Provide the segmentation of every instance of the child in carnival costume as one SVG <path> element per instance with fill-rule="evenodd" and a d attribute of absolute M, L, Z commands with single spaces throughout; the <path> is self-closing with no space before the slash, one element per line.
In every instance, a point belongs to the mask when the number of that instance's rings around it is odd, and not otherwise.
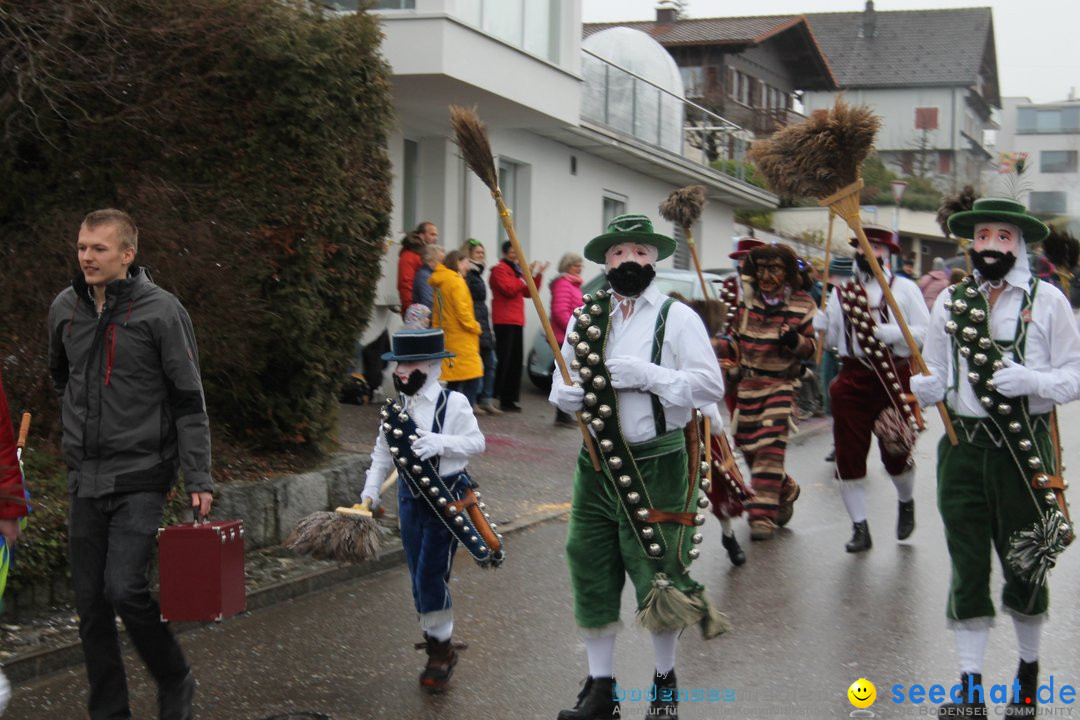
<path fill-rule="evenodd" d="M 897 539 L 905 540 L 915 528 L 914 498 L 915 466 L 913 454 L 920 425 L 914 411 L 908 382 L 912 372 L 909 347 L 862 250 L 854 239 L 856 272 L 851 280 L 834 288 L 824 313 L 814 318 L 827 346 L 838 348 L 841 369 L 829 389 L 832 411 L 836 469 L 841 495 L 853 526 L 853 536 L 844 548 L 850 553 L 864 552 L 872 547 L 866 508 L 867 457 L 873 436 L 877 435 L 881 459 L 896 489 L 898 501 Z M 864 230 L 912 336 L 921 341 L 930 319 L 921 291 L 913 280 L 892 273 L 890 259 L 902 250 L 893 230 L 868 224 Z"/>
<path fill-rule="evenodd" d="M 0 602 L 2 599 L 10 563 L 12 549 L 21 531 L 25 526 L 25 517 L 29 511 L 21 467 L 17 455 L 16 442 L 8 406 L 1 379 L 0 380 Z M 11 688 L 4 674 L 0 670 L 0 715 L 2 715 L 10 699 Z"/>
<path fill-rule="evenodd" d="M 464 544 L 472 556 L 482 563 L 492 564 L 500 561 L 482 541 L 465 513 L 460 513 L 457 505 L 474 485 L 466 469 L 469 457 L 484 452 L 485 440 L 465 395 L 443 389 L 438 382 L 443 361 L 455 357 L 444 349 L 444 334 L 439 328 L 400 331 L 391 337 L 392 350 L 382 358 L 397 363 L 392 376 L 399 398 L 387 402 L 361 497 L 373 508 L 379 507 L 379 487 L 396 463 L 399 471 L 398 504 L 401 537 L 411 578 L 413 597 L 424 641 L 416 647 L 427 651 L 428 662 L 420 677 L 420 685 L 435 692 L 446 687 L 457 661 L 457 647 L 451 641 L 454 623 L 449 584 L 453 558 L 459 544 Z"/>
<path fill-rule="evenodd" d="M 662 294 L 653 281 L 656 262 L 674 253 L 675 241 L 654 231 L 648 216 L 624 214 L 611 220 L 605 233 L 589 241 L 583 253 L 588 260 L 604 264 L 610 289 L 585 298 L 568 328 L 561 352 L 572 370 L 573 385 L 565 385 L 559 372 L 554 373 L 550 401 L 566 413 L 580 412 L 593 434 L 601 470 L 596 470 L 585 447 L 578 456 L 566 549 L 574 597 L 574 615 L 586 643 L 589 673 L 574 708 L 560 711 L 559 720 L 591 720 L 621 716 L 619 702 L 613 698 L 614 643 L 620 620 L 620 599 L 627 574 L 635 586 L 639 621 L 652 633 L 657 694 L 649 710 L 650 716 L 677 717 L 677 685 L 674 670 L 678 634 L 689 625 L 700 624 L 707 638 L 727 629 L 705 595 L 703 586 L 690 577 L 689 564 L 697 557 L 706 500 L 698 497 L 702 440 L 694 409 L 718 402 L 723 398 L 723 379 L 702 320 L 691 308 Z"/>
<path fill-rule="evenodd" d="M 970 238 L 974 273 L 940 294 L 934 303 L 923 354 L 931 375 L 911 377 L 911 389 L 924 406 L 944 400 L 960 441 L 955 447 L 943 436 L 938 447 L 938 501 L 953 569 L 946 614 L 953 631 L 961 674 L 962 696 L 939 709 L 942 715 L 986 715 L 985 696 L 974 688 L 982 685 L 982 659 L 995 612 L 990 593 L 991 551 L 997 553 L 1004 580 L 1001 605 L 1012 616 L 1020 658 L 1016 681 L 1020 692 L 1005 709 L 1005 716 L 1036 715 L 1039 643 L 1048 608 L 1047 574 L 1073 534 L 1064 499 L 1064 485 L 1052 436 L 1054 406 L 1080 398 L 1080 338 L 1069 302 L 1059 289 L 1034 277 L 1029 266 L 1027 244 L 1044 240 L 1049 229 L 1017 202 L 999 198 L 981 198 L 968 210 L 951 214 L 947 223 L 954 236 Z"/>

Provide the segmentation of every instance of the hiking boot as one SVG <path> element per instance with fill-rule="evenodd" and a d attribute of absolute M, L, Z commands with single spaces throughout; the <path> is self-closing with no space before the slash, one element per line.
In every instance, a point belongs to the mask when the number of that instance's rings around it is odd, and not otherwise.
<path fill-rule="evenodd" d="M 751 541 L 764 541 L 772 539 L 776 530 L 776 526 L 771 519 L 764 517 L 757 517 L 749 520 L 751 535 Z"/>
<path fill-rule="evenodd" d="M 801 493 L 801 488 L 790 476 L 786 476 L 784 484 L 781 489 L 777 515 L 775 522 L 777 526 L 784 527 L 790 520 L 793 514 L 793 507 L 795 502 L 799 497 Z"/>
<path fill-rule="evenodd" d="M 657 671 L 654 676 L 653 683 L 655 690 L 655 698 L 651 701 L 650 706 L 645 716 L 651 718 L 678 718 L 678 695 L 676 678 L 674 669 L 664 675 Z"/>
<path fill-rule="evenodd" d="M 868 527 L 868 523 L 866 520 L 853 524 L 853 534 L 851 540 L 845 546 L 846 551 L 850 553 L 864 552 L 872 547 L 872 542 Z"/>
<path fill-rule="evenodd" d="M 938 717 L 988 717 L 987 708 L 983 701 L 985 696 L 980 688 L 973 696 L 968 694 L 971 687 L 982 685 L 982 677 L 980 673 L 973 674 L 963 673 L 961 677 L 961 702 L 957 703 L 952 702 L 941 705 L 938 710 Z M 978 698 L 981 702 L 968 702 L 972 698 Z"/>
<path fill-rule="evenodd" d="M 556 414 L 554 423 L 559 426 L 568 427 L 577 427 L 578 425 L 577 421 L 574 416 L 559 409 L 556 409 Z"/>
<path fill-rule="evenodd" d="M 195 680 L 190 669 L 180 681 L 166 687 L 159 686 L 158 697 L 160 720 L 191 720 L 193 716 L 192 704 L 195 687 Z"/>
<path fill-rule="evenodd" d="M 561 710 L 557 716 L 558 720 L 608 720 L 612 718 L 622 718 L 619 701 L 614 698 L 615 679 L 611 677 L 594 678 L 590 676 L 585 681 L 574 708 Z"/>
<path fill-rule="evenodd" d="M 900 540 L 905 540 L 911 535 L 915 527 L 914 504 L 914 499 L 906 502 L 899 502 L 898 507 L 897 538 Z"/>
<path fill-rule="evenodd" d="M 733 565 L 738 566 L 745 564 L 746 560 L 746 555 L 733 534 L 731 535 L 722 535 L 722 544 L 727 552 L 729 559 Z"/>
<path fill-rule="evenodd" d="M 425 634 L 425 642 L 416 644 L 416 649 L 425 649 L 428 656 L 427 663 L 419 678 L 420 685 L 431 692 L 439 692 L 445 688 L 451 677 L 458 658 L 455 646 L 450 639 L 440 641 L 433 637 Z"/>
<path fill-rule="evenodd" d="M 1035 717 L 1037 713 L 1037 698 L 1038 662 L 1027 663 L 1021 660 L 1017 672 L 1016 678 L 1019 683 L 1020 691 L 1019 697 L 1005 707 L 1004 717 Z"/>

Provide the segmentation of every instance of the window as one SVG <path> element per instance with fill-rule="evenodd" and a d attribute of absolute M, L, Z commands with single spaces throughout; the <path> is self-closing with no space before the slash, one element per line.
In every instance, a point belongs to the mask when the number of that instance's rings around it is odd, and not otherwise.
<path fill-rule="evenodd" d="M 1078 152 L 1074 150 L 1072 151 L 1042 151 L 1040 154 L 1040 171 L 1044 173 L 1074 173 L 1078 171 Z"/>
<path fill-rule="evenodd" d="M 704 97 L 705 93 L 705 75 L 704 68 L 700 66 L 695 66 L 691 67 L 679 67 L 686 97 Z"/>
<path fill-rule="evenodd" d="M 626 196 L 619 195 L 614 193 L 605 193 L 602 206 L 602 222 L 601 231 L 605 231 L 609 222 L 615 217 L 626 213 Z"/>
<path fill-rule="evenodd" d="M 419 170 L 419 146 L 418 142 L 406 139 L 404 142 L 401 179 L 402 177 L 402 218 L 403 226 L 407 229 L 415 227 L 419 220 L 417 216 L 417 201 Z"/>
<path fill-rule="evenodd" d="M 690 266 L 690 257 L 689 248 L 685 240 L 682 227 L 677 224 L 673 226 L 672 238 L 676 241 L 676 249 L 673 258 L 673 267 L 680 269 L 688 269 Z M 693 295 L 684 291 L 679 292 L 689 299 Z"/>
<path fill-rule="evenodd" d="M 934 130 L 938 129 L 938 107 L 917 107 L 915 110 L 915 129 L 920 130 Z"/>
<path fill-rule="evenodd" d="M 1080 132 L 1080 107 L 1044 108 L 1019 108 L 1018 113 L 1018 133 L 1023 134 L 1052 133 L 1071 133 Z"/>
<path fill-rule="evenodd" d="M 372 9 L 415 9 L 415 0 L 376 0 L 372 6 Z M 358 3 L 354 2 L 352 4 L 356 5 Z"/>
<path fill-rule="evenodd" d="M 952 156 L 950 151 L 938 151 L 938 173 L 943 174 L 947 174 L 952 172 Z"/>
<path fill-rule="evenodd" d="M 552 0 L 458 0 L 455 13 L 468 23 L 494 36 L 526 51 L 554 62 L 558 61 L 558 51 L 559 3 Z"/>
<path fill-rule="evenodd" d="M 1033 212 L 1059 214 L 1064 214 L 1067 210 L 1066 193 L 1054 191 L 1032 191 L 1029 197 L 1029 209 Z"/>
<path fill-rule="evenodd" d="M 502 193 L 505 204 L 512 216 L 517 222 L 518 200 L 518 192 L 519 168 L 518 164 L 499 158 L 498 163 L 498 186 Z M 498 243 L 500 245 L 509 238 L 503 226 L 501 219 L 496 219 Z"/>

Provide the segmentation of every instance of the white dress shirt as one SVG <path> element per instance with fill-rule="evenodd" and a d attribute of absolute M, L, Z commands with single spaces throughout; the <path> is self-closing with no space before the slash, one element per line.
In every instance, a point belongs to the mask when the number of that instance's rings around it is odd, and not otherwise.
<path fill-rule="evenodd" d="M 921 291 L 915 281 L 896 275 L 890 287 L 893 295 L 916 342 L 921 342 L 926 332 L 930 317 Z M 826 305 L 824 330 L 826 347 L 836 347 L 841 357 L 866 357 L 856 340 L 853 348 L 849 347 L 843 312 L 836 288 L 832 289 Z M 859 273 L 856 280 L 865 288 L 869 308 L 873 309 L 883 305 L 883 291 L 875 276 L 866 276 Z M 912 352 L 902 337 L 898 342 L 889 344 L 891 352 L 898 357 L 909 357 Z M 886 306 L 891 323 L 895 324 L 891 309 Z M 874 318 L 879 325 L 882 321 L 877 313 Z M 886 278 L 890 277 L 892 273 L 885 268 Z"/>
<path fill-rule="evenodd" d="M 722 400 L 724 392 L 723 378 L 702 320 L 693 309 L 681 302 L 674 302 L 669 310 L 659 366 L 654 366 L 650 373 L 650 390 L 659 397 L 664 410 L 667 431 L 682 429 L 689 421 L 693 410 Z M 656 321 L 666 297 L 653 283 L 636 299 L 632 314 L 624 320 L 619 304 L 612 298 L 609 334 L 604 359 L 620 356 L 650 361 Z M 627 443 L 639 443 L 656 437 L 650 392 L 635 390 L 618 390 L 619 423 Z M 574 358 L 574 348 L 566 338 L 561 349 L 568 366 Z M 557 387 L 563 385 L 561 373 L 556 368 L 550 400 L 555 403 Z M 580 383 L 580 376 L 571 369 L 572 380 Z"/>
<path fill-rule="evenodd" d="M 479 427 L 468 400 L 463 394 L 453 391 L 449 393 L 442 431 L 445 445 L 444 451 L 439 457 L 439 472 L 444 478 L 466 468 L 469 456 L 485 452 L 485 438 Z M 436 377 L 429 377 L 427 384 L 412 397 L 405 396 L 405 408 L 420 429 L 430 430 L 433 424 L 436 405 L 442 389 Z M 380 485 L 394 467 L 394 459 L 390 452 L 381 427 L 371 457 L 371 465 L 368 470 L 362 495 L 377 497 Z"/>
<path fill-rule="evenodd" d="M 1070 303 L 1058 288 L 1046 282 L 1040 282 L 1031 309 L 1031 319 L 1028 326 L 1023 365 L 1041 374 L 1038 392 L 1028 396 L 1031 414 L 1046 414 L 1057 404 L 1067 403 L 1080 397 L 1080 337 Z M 920 382 L 928 382 L 926 395 L 945 400 L 954 411 L 963 416 L 986 417 L 987 413 L 967 380 L 968 362 L 962 355 L 958 355 L 959 365 L 958 382 L 954 385 L 953 350 L 951 337 L 943 329 L 951 314 L 944 306 L 944 302 L 952 296 L 946 288 L 935 300 L 925 344 L 924 358 L 933 377 Z M 993 339 L 1001 343 L 1013 342 L 1020 311 L 1031 275 L 1025 264 L 1011 269 L 1004 279 L 1006 286 L 989 312 L 989 326 Z M 983 282 L 980 288 L 985 296 L 989 291 L 989 285 Z M 1008 352 L 1007 357 L 1016 360 L 1015 355 Z"/>

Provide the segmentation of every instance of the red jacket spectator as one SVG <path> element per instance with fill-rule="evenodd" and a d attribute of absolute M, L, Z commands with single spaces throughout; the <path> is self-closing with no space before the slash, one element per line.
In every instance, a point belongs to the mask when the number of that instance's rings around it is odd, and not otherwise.
<path fill-rule="evenodd" d="M 412 302 L 412 288 L 415 275 L 422 262 L 420 250 L 423 246 L 423 242 L 413 234 L 409 234 L 403 242 L 403 247 L 399 255 L 397 285 L 400 301 L 401 313 L 405 311 Z"/>
<path fill-rule="evenodd" d="M 492 314 L 491 319 L 493 325 L 510 325 L 525 326 L 524 299 L 529 296 L 528 288 L 519 266 L 503 258 L 490 271 L 489 281 L 492 291 Z M 539 273 L 534 276 L 534 283 L 539 287 L 543 276 Z"/>
<path fill-rule="evenodd" d="M 23 479 L 18 463 L 16 451 L 16 442 L 8 406 L 1 380 L 0 382 L 0 519 L 12 519 L 21 517 L 27 514 L 26 505 L 21 501 L 24 497 Z"/>

